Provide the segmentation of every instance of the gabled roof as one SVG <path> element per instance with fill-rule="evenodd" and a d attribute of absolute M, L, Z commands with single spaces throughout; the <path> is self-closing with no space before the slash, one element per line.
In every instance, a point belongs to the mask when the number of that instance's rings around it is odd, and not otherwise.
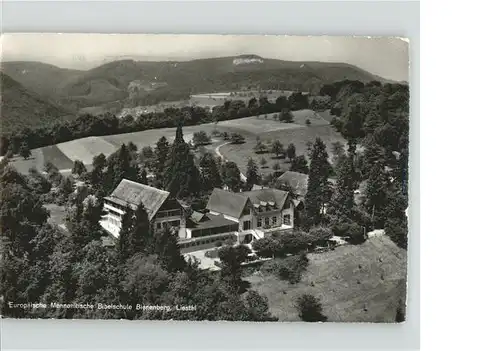
<path fill-rule="evenodd" d="M 268 205 L 275 206 L 281 210 L 284 204 L 288 194 L 288 192 L 276 189 L 270 188 L 265 189 L 255 190 L 240 193 L 243 195 L 248 197 L 250 201 L 254 206 L 257 205 L 264 206 Z"/>
<path fill-rule="evenodd" d="M 134 210 L 136 209 L 138 205 L 142 202 L 148 214 L 149 219 L 152 219 L 168 197 L 169 196 L 169 192 L 135 182 L 125 179 L 123 179 L 115 189 L 110 196 L 105 198 L 105 199 L 123 206 L 128 205 Z"/>
<path fill-rule="evenodd" d="M 276 206 L 280 210 L 282 209 L 288 195 L 288 192 L 271 188 L 248 191 L 246 192 L 236 193 L 216 188 L 213 191 L 211 195 L 206 208 L 211 211 L 224 214 L 232 217 L 239 218 L 241 215 L 246 204 L 249 203 L 256 207 L 270 205 Z"/>
<path fill-rule="evenodd" d="M 208 210 L 224 214 L 232 217 L 239 218 L 244 208 L 248 201 L 248 197 L 241 195 L 244 193 L 236 193 L 215 188 L 212 192 L 206 207 Z"/>
<path fill-rule="evenodd" d="M 191 226 L 190 225 L 191 229 L 203 229 L 218 228 L 226 226 L 238 226 L 238 222 L 227 219 L 222 215 L 216 215 L 208 213 L 209 214 L 205 214 L 207 220 L 197 223 L 193 222 Z"/>

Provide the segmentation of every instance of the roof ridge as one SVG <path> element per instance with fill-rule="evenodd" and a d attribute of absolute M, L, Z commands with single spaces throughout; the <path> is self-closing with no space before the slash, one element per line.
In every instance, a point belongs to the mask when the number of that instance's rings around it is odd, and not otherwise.
<path fill-rule="evenodd" d="M 123 178 L 121 182 L 125 181 L 136 184 L 142 187 L 147 188 L 160 192 L 165 193 L 168 195 L 171 193 L 165 190 L 154 187 L 137 182 L 124 178 Z"/>
<path fill-rule="evenodd" d="M 214 188 L 214 190 L 218 190 L 228 193 L 235 195 L 237 195 L 247 199 L 249 198 L 248 195 L 243 195 L 244 192 L 238 192 L 238 193 L 226 190 L 219 188 Z"/>

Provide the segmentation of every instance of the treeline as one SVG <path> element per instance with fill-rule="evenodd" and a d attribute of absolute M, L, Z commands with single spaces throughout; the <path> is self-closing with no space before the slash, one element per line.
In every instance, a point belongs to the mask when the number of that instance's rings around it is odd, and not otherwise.
<path fill-rule="evenodd" d="M 201 107 L 193 106 L 178 108 L 167 108 L 163 112 L 143 114 L 136 118 L 129 115 L 120 119 L 111 114 L 95 115 L 85 114 L 72 121 L 57 122 L 50 125 L 37 128 L 25 128 L 20 132 L 9 134 L 2 134 L 0 142 L 0 155 L 11 154 L 17 154 L 21 145 L 25 145 L 31 149 L 91 136 L 100 136 L 132 132 L 158 128 L 176 127 L 180 122 L 185 126 L 196 125 L 204 123 L 221 121 L 252 116 L 253 115 L 268 114 L 280 112 L 284 109 L 296 110 L 308 108 L 308 98 L 300 92 L 296 92 L 287 97 L 281 96 L 274 102 L 270 102 L 267 97 L 253 98 L 246 103 L 240 100 L 226 101 L 223 105 L 214 107 L 212 111 Z"/>
<path fill-rule="evenodd" d="M 406 84 L 382 84 L 375 82 L 365 84 L 355 81 L 345 81 L 322 87 L 322 93 L 330 95 L 332 104 L 331 113 L 336 116 L 331 123 L 347 140 L 347 150 L 340 144 L 331 145 L 334 160 L 330 161 L 324 142 L 318 138 L 312 146 L 310 151 L 309 180 L 305 202 L 304 227 L 309 228 L 319 225 L 330 226 L 337 235 L 347 232 L 365 233 L 373 229 L 384 229 L 391 239 L 402 248 L 407 248 L 407 218 L 405 212 L 408 206 L 409 107 L 409 90 Z M 335 175 L 336 181 L 334 186 L 327 180 L 331 174 Z M 360 192 L 361 187 L 364 197 L 356 196 L 355 192 Z"/>

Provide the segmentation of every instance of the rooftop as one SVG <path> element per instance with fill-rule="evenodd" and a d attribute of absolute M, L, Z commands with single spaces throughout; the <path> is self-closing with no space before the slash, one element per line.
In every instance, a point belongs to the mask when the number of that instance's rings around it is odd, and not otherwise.
<path fill-rule="evenodd" d="M 106 200 L 116 203 L 122 206 L 130 206 L 134 211 L 141 202 L 144 206 L 150 219 L 153 217 L 168 197 L 169 196 L 169 192 L 152 187 L 139 183 L 125 179 L 123 179 L 109 197 L 105 197 Z"/>
<path fill-rule="evenodd" d="M 272 206 L 276 206 L 277 209 L 282 209 L 288 195 L 288 192 L 276 189 L 269 188 L 236 193 L 216 188 L 213 191 L 211 195 L 206 208 L 211 211 L 220 213 L 237 218 L 241 217 L 243 210 L 248 203 L 255 207 L 271 205 Z"/>
<path fill-rule="evenodd" d="M 238 225 L 238 222 L 232 221 L 227 219 L 222 215 L 216 215 L 208 213 L 204 215 L 208 220 L 203 221 L 195 223 L 193 223 L 194 225 L 192 229 L 198 230 L 199 229 L 204 229 L 215 228 L 232 225 Z"/>

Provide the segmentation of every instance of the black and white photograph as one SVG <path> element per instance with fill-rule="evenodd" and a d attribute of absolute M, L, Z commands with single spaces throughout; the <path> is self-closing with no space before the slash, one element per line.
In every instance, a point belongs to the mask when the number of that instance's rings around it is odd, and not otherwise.
<path fill-rule="evenodd" d="M 1 36 L 0 131 L 0 316 L 15 319 L 80 319 L 283 322 L 403 323 L 407 318 L 407 252 L 413 241 L 408 229 L 409 204 L 410 80 L 409 40 L 401 37 L 167 34 L 86 34 L 10 33 Z"/>

